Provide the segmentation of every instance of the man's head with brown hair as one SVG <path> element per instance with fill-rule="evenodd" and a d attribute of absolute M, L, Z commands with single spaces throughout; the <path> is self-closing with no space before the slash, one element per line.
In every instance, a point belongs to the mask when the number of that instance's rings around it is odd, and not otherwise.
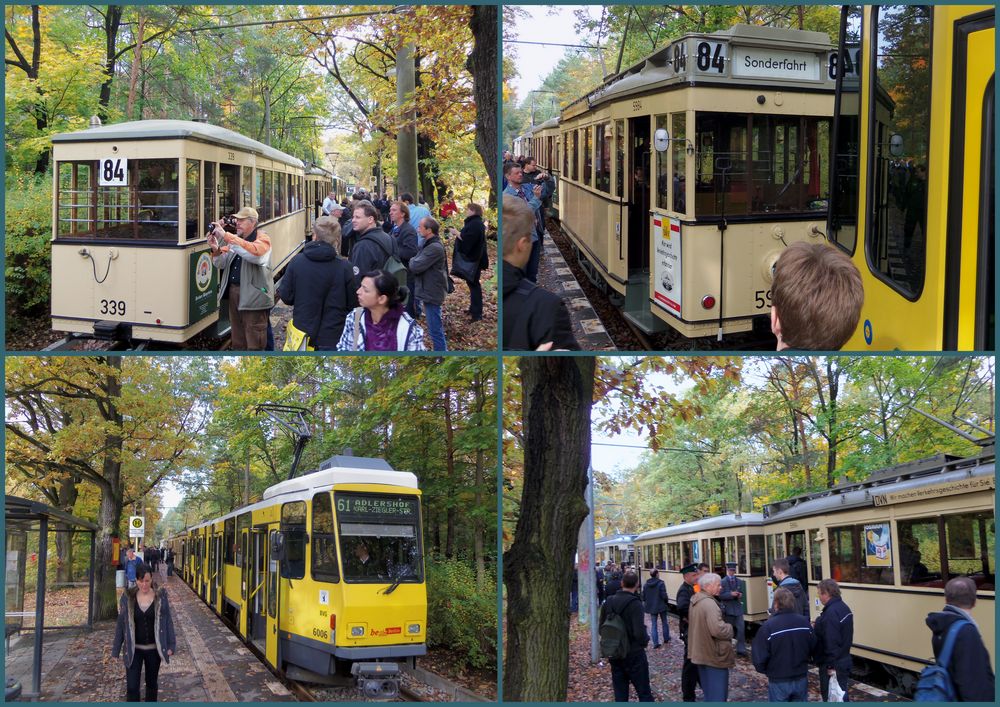
<path fill-rule="evenodd" d="M 782 611 L 796 611 L 796 600 L 792 592 L 788 589 L 779 587 L 774 591 L 773 598 L 773 608 L 775 612 Z"/>
<path fill-rule="evenodd" d="M 772 330 L 778 339 L 778 350 L 789 348 L 808 350 L 839 350 L 852 335 L 857 326 L 864 297 L 860 274 L 850 258 L 836 248 L 817 243 L 797 242 L 786 248 L 775 264 L 772 288 Z"/>
<path fill-rule="evenodd" d="M 509 194 L 504 194 L 502 205 L 502 256 L 504 260 L 517 267 L 523 268 L 527 263 L 530 256 L 532 244 L 531 237 L 535 224 L 534 212 L 524 200 Z"/>
<path fill-rule="evenodd" d="M 325 216 L 317 218 L 313 226 L 313 239 L 327 243 L 331 245 L 337 250 L 340 246 L 342 233 L 339 221 L 335 218 Z"/>

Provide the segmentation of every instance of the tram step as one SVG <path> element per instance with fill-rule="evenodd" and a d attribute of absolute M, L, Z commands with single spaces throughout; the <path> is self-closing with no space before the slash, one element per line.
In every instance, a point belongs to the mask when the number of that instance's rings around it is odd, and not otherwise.
<path fill-rule="evenodd" d="M 630 274 L 627 285 L 623 312 L 624 316 L 645 334 L 650 335 L 662 332 L 667 328 L 665 324 L 651 312 L 649 301 L 649 273 L 647 269 Z"/>

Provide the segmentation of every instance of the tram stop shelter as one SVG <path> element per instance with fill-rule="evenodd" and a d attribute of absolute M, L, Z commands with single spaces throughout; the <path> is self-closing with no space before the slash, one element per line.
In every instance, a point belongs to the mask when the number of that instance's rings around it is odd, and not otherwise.
<path fill-rule="evenodd" d="M 46 630 L 93 629 L 93 607 L 95 574 L 97 525 L 51 507 L 42 503 L 8 495 L 5 499 L 5 670 L 7 677 L 6 700 L 21 698 L 38 700 L 41 692 L 43 639 Z M 89 561 L 86 581 L 71 585 L 88 585 L 86 624 L 70 626 L 45 626 L 45 607 L 50 533 L 68 533 L 71 541 L 75 534 L 83 533 L 89 535 Z M 33 610 L 24 611 L 29 549 L 37 548 L 35 579 L 35 600 Z M 14 654 L 24 654 L 19 658 L 12 656 L 11 639 L 33 631 L 33 648 L 28 659 L 26 651 L 13 650 Z M 26 677 L 27 671 L 23 669 L 30 663 L 31 691 L 22 691 L 22 686 L 12 678 L 12 659 L 19 662 L 17 673 Z M 34 617 L 33 625 L 26 626 L 27 620 Z"/>

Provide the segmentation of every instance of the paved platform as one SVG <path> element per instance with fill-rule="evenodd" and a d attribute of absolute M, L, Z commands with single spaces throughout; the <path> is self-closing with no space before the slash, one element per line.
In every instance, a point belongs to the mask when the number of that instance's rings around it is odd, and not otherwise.
<path fill-rule="evenodd" d="M 166 577 L 161 574 L 157 582 L 167 588 L 172 610 L 178 649 L 168 664 L 162 664 L 159 675 L 159 702 L 266 702 L 295 701 L 295 697 L 178 577 Z M 125 670 L 121 658 L 111 658 L 115 626 L 114 620 L 95 623 L 95 630 L 63 630 L 46 632 L 43 648 L 41 702 L 120 702 L 125 700 Z M 6 658 L 6 675 L 21 681 L 26 692 L 31 686 L 32 635 L 26 634 L 11 640 Z"/>
<path fill-rule="evenodd" d="M 546 289 L 562 296 L 570 312 L 574 334 L 583 351 L 617 350 L 603 324 L 587 298 L 550 234 L 546 234 L 543 244 L 543 252 L 539 267 L 538 284 Z"/>

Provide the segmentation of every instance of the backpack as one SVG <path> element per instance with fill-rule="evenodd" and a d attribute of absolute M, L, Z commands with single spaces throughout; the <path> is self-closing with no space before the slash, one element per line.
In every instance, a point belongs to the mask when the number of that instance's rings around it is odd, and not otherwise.
<path fill-rule="evenodd" d="M 951 702 L 956 701 L 956 694 L 948 668 L 957 635 L 962 626 L 969 623 L 966 619 L 960 619 L 952 624 L 946 636 L 943 646 L 936 662 L 924 668 L 920 675 L 915 692 L 914 701 L 933 702 Z"/>
<path fill-rule="evenodd" d="M 372 239 L 387 256 L 381 268 L 390 274 L 396 279 L 401 291 L 406 293 L 406 296 L 401 298 L 401 302 L 406 305 L 412 293 L 409 292 L 407 286 L 407 269 L 399 259 L 396 254 L 395 247 L 395 241 L 391 241 L 392 245 L 392 249 L 387 249 L 377 237 Z"/>
<path fill-rule="evenodd" d="M 613 610 L 606 604 L 606 615 L 599 628 L 599 633 L 601 656 L 605 658 L 621 660 L 627 657 L 630 647 L 630 643 L 625 622 L 622 616 Z"/>

